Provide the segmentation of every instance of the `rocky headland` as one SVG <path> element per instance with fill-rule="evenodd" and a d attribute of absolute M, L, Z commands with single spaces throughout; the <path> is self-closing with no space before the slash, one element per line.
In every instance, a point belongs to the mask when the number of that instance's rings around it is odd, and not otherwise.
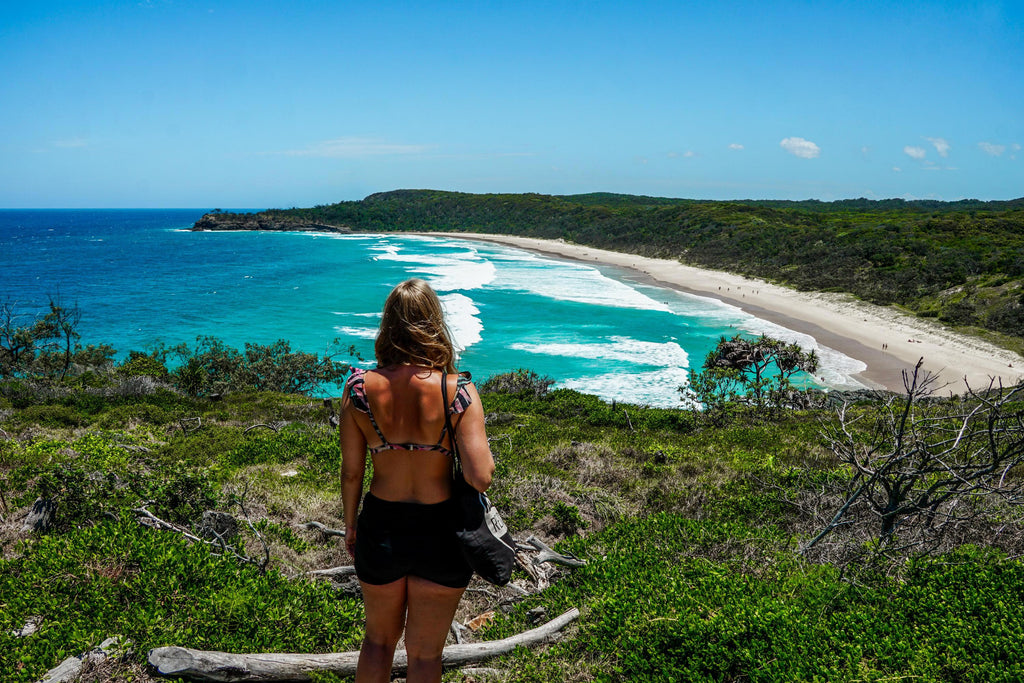
<path fill-rule="evenodd" d="M 275 231 L 300 231 L 342 233 L 351 233 L 352 229 L 347 226 L 307 220 L 295 217 L 270 215 L 263 213 L 245 213 L 211 212 L 202 216 L 192 227 L 192 231 L 223 231 L 246 230 Z"/>

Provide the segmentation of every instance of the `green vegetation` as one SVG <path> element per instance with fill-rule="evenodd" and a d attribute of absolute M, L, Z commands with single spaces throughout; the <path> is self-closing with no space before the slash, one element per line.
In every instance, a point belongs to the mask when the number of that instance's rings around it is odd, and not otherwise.
<path fill-rule="evenodd" d="M 735 410 L 752 407 L 759 415 L 807 403 L 807 393 L 797 391 L 793 385 L 793 376 L 802 373 L 812 374 L 817 370 L 818 360 L 815 351 L 805 352 L 797 345 L 770 338 L 765 335 L 755 339 L 746 338 L 742 335 L 736 335 L 731 339 L 721 337 L 715 348 L 707 356 L 700 372 L 691 370 L 689 386 L 680 389 L 684 396 L 692 394 L 704 408 L 704 415 L 714 423 L 721 424 Z"/>
<path fill-rule="evenodd" d="M 514 681 L 884 681 L 1014 681 L 1024 676 L 1024 570 L 1017 559 L 1024 548 L 1024 526 L 1010 493 L 1019 492 L 1020 404 L 1013 394 L 970 397 L 964 402 L 919 397 L 859 402 L 838 416 L 826 408 L 763 411 L 754 401 L 738 400 L 718 427 L 694 411 L 613 404 L 567 389 L 550 390 L 551 380 L 520 370 L 479 383 L 497 467 L 492 498 L 518 537 L 535 534 L 556 548 L 588 560 L 583 568 L 562 569 L 548 590 L 505 606 L 496 592 L 467 593 L 460 620 L 497 608 L 498 617 L 473 638 L 494 639 L 528 629 L 538 607 L 550 617 L 577 606 L 583 614 L 556 645 L 512 654 L 491 664 Z M 333 651 L 357 649 L 362 633 L 362 605 L 350 582 L 304 578 L 307 571 L 349 563 L 340 539 L 304 525 L 310 520 L 340 528 L 339 454 L 331 407 L 301 394 L 247 390 L 212 398 L 181 391 L 152 355 L 138 353 L 117 368 L 97 373 L 96 384 L 146 379 L 130 394 L 83 386 L 70 376 L 59 388 L 20 377 L 0 382 L 0 669 L 10 682 L 34 681 L 66 656 L 82 653 L 113 634 L 129 637 L 136 655 L 103 671 L 103 680 L 151 680 L 143 664 L 148 648 L 169 644 L 228 651 Z M 892 458 L 891 481 L 902 482 L 927 444 L 942 461 L 945 435 L 961 415 L 977 415 L 960 430 L 963 444 L 997 443 L 1000 473 L 924 515 L 911 511 L 879 534 L 877 495 L 843 506 L 864 479 L 860 445 Z M 204 511 L 227 511 L 239 521 L 237 534 L 208 544 L 138 523 L 142 510 L 202 538 Z M 40 496 L 57 502 L 56 522 L 45 533 L 19 531 L 30 505 Z M 942 544 L 912 545 L 911 523 L 927 537 L 937 520 L 948 522 Z M 937 490 L 943 474 L 933 460 L 908 489 Z M 845 512 L 824 541 L 803 552 L 842 507 Z M 30 636 L 16 635 L 30 621 L 40 629 Z M 978 465 L 978 448 L 971 448 L 967 466 Z M 885 432 L 903 416 L 903 433 Z M 469 680 L 452 671 L 448 680 Z"/>
<path fill-rule="evenodd" d="M 359 358 L 354 346 L 343 349 L 337 339 L 323 356 L 291 350 L 290 343 L 283 339 L 268 345 L 246 343 L 242 352 L 211 336 L 198 336 L 194 348 L 184 343 L 170 348 L 160 343 L 147 352 L 132 350 L 115 372 L 111 372 L 117 350 L 107 345 L 81 347 L 78 329 L 81 313 L 76 306 L 65 306 L 51 297 L 48 313 L 33 320 L 25 320 L 12 303 L 0 303 L 0 380 L 16 379 L 3 385 L 2 393 L 17 404 L 19 391 L 25 390 L 31 396 L 43 385 L 55 391 L 67 386 L 66 379 L 74 379 L 73 385 L 91 388 L 94 394 L 129 394 L 148 391 L 157 383 L 164 383 L 191 396 L 218 395 L 228 391 L 255 390 L 297 394 L 314 392 L 326 386 L 337 385 L 348 373 L 350 364 L 336 360 L 344 354 Z"/>
<path fill-rule="evenodd" d="M 1024 199 L 1005 202 L 958 201 L 954 202 L 855 199 L 832 202 L 741 201 L 725 202 L 642 197 L 602 193 L 567 196 L 528 194 L 470 194 L 423 190 L 402 190 L 371 195 L 363 200 L 314 207 L 264 212 L 269 218 L 302 220 L 374 231 L 455 231 L 496 233 L 556 239 L 636 254 L 674 259 L 693 265 L 727 270 L 808 290 L 848 292 L 872 303 L 899 306 L 950 325 L 992 334 L 995 340 L 1016 350 L 1024 349 Z"/>

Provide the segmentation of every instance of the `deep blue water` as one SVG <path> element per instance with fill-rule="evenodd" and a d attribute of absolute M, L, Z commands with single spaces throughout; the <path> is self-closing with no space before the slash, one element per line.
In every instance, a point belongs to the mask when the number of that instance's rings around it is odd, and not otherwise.
<path fill-rule="evenodd" d="M 492 244 L 447 238 L 368 234 L 345 236 L 299 233 L 187 231 L 204 210 L 0 210 L 0 299 L 28 315 L 44 312 L 49 296 L 80 307 L 82 343 L 110 343 L 123 355 L 161 342 L 172 345 L 212 334 L 235 347 L 287 338 L 295 349 L 320 353 L 336 338 L 370 358 L 381 305 L 392 286 L 409 277 L 427 278 L 443 298 L 450 327 L 462 348 L 460 366 L 480 378 L 522 367 L 555 378 L 559 384 L 611 399 L 662 406 L 680 405 L 678 387 L 685 384 L 689 366 L 698 366 L 722 334 L 766 332 L 817 349 L 824 362 L 820 374 L 828 384 L 840 386 L 864 366 L 801 335 L 760 320 L 719 302 L 633 282 L 628 272 L 551 258 Z"/>

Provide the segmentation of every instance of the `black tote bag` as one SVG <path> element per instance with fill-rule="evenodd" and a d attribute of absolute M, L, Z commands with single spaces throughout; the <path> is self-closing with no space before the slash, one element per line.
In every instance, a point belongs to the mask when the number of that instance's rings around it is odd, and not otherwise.
<path fill-rule="evenodd" d="M 442 394 L 444 402 L 446 428 L 450 438 L 453 457 L 453 497 L 456 502 L 456 532 L 463 555 L 474 571 L 486 581 L 495 585 L 504 586 L 509 582 L 515 563 L 516 543 L 500 515 L 485 493 L 479 492 L 466 482 L 464 475 L 455 432 L 451 422 L 447 388 L 447 372 L 442 374 Z"/>

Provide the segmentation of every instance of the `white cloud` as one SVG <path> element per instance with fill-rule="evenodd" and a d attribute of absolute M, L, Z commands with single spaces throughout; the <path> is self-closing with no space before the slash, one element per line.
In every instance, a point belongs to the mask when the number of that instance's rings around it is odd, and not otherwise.
<path fill-rule="evenodd" d="M 691 158 L 697 155 L 692 150 L 688 150 L 682 155 L 686 158 Z"/>
<path fill-rule="evenodd" d="M 433 147 L 426 145 L 406 145 L 386 142 L 375 138 L 346 137 L 318 142 L 304 149 L 288 150 L 282 153 L 291 156 L 307 156 L 337 158 L 353 158 L 386 155 L 408 155 L 419 154 L 429 151 Z"/>
<path fill-rule="evenodd" d="M 82 138 L 71 138 L 73 139 L 56 140 L 51 143 L 54 147 L 61 148 L 81 148 L 89 145 L 89 141 Z"/>
<path fill-rule="evenodd" d="M 731 150 L 742 150 L 744 149 L 744 145 L 736 143 L 732 143 L 727 147 Z"/>
<path fill-rule="evenodd" d="M 909 156 L 914 159 L 920 160 L 925 158 L 926 154 L 926 150 L 923 148 L 909 145 L 904 147 L 903 152 Z"/>
<path fill-rule="evenodd" d="M 894 166 L 892 169 L 895 172 L 902 172 L 902 169 L 899 167 Z"/>
<path fill-rule="evenodd" d="M 1005 151 L 1005 146 L 988 142 L 979 142 L 978 147 L 986 153 L 992 156 L 1001 156 Z"/>
<path fill-rule="evenodd" d="M 944 138 L 936 138 L 926 137 L 925 139 L 931 143 L 941 157 L 947 157 L 948 153 L 951 148 L 950 144 Z"/>
<path fill-rule="evenodd" d="M 820 149 L 818 145 L 808 140 L 798 137 L 789 137 L 784 139 L 780 142 L 780 146 L 788 152 L 798 157 L 808 159 L 817 158 L 820 154 Z"/>

